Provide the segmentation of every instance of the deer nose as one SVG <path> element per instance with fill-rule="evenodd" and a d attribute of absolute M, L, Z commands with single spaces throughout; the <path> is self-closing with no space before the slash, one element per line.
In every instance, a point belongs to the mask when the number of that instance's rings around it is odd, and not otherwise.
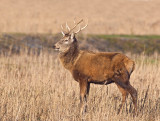
<path fill-rule="evenodd" d="M 54 49 L 57 47 L 54 45 L 51 47 Z"/>
<path fill-rule="evenodd" d="M 56 44 L 52 46 L 53 49 L 58 50 L 59 50 L 59 46 L 58 48 Z"/>

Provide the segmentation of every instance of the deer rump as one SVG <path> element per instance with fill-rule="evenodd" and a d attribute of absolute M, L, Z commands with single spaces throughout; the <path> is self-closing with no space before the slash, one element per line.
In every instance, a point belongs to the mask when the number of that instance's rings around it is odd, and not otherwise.
<path fill-rule="evenodd" d="M 77 81 L 86 81 L 90 83 L 101 84 L 109 84 L 116 81 L 115 78 L 116 77 L 121 77 L 121 80 L 117 80 L 124 83 L 129 81 L 127 80 L 131 77 L 130 76 L 134 69 L 134 62 L 131 60 L 126 56 L 120 53 L 105 52 L 103 53 L 92 53 L 83 51 L 78 59 L 75 63 L 71 72 L 73 76 L 73 78 Z"/>

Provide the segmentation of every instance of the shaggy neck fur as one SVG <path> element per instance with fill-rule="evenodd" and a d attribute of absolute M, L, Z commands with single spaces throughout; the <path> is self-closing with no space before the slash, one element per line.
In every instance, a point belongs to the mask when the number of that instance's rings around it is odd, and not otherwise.
<path fill-rule="evenodd" d="M 75 61 L 78 56 L 80 51 L 78 45 L 78 41 L 77 43 L 76 37 L 70 48 L 69 47 L 69 51 L 68 49 L 67 51 L 60 54 L 60 59 L 64 67 L 69 70 L 72 70 L 73 65 Z"/>

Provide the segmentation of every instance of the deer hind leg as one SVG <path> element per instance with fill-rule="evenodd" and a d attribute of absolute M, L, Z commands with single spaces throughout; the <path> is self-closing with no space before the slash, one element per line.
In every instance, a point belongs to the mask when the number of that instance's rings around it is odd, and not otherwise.
<path fill-rule="evenodd" d="M 117 86 L 122 94 L 122 102 L 118 111 L 118 115 L 120 113 L 122 109 L 128 95 L 128 92 L 117 84 Z"/>
<path fill-rule="evenodd" d="M 80 114 L 83 115 L 84 115 L 87 109 L 87 98 L 89 94 L 90 87 L 90 83 L 89 83 L 86 81 L 81 81 L 79 82 L 80 88 Z"/>
<path fill-rule="evenodd" d="M 114 78 L 115 83 L 128 92 L 129 92 L 132 98 L 135 109 L 136 112 L 137 110 L 137 93 L 136 89 L 132 86 L 131 85 L 129 81 L 129 77 L 128 79 L 127 75 L 122 76 L 124 77 L 116 76 Z"/>
<path fill-rule="evenodd" d="M 137 93 L 136 89 L 132 86 L 130 85 L 129 80 L 127 84 L 125 83 L 121 83 L 123 82 L 116 81 L 116 82 L 120 87 L 129 92 L 132 98 L 135 109 L 135 113 L 137 110 Z"/>
<path fill-rule="evenodd" d="M 132 85 L 128 84 L 128 88 L 127 89 L 130 94 L 132 98 L 135 109 L 135 113 L 137 110 L 137 91 L 136 90 Z"/>

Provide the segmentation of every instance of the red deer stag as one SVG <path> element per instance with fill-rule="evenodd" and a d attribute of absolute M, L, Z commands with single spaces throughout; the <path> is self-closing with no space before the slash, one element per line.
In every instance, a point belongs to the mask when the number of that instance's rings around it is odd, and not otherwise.
<path fill-rule="evenodd" d="M 70 71 L 74 79 L 78 82 L 79 82 L 80 90 L 80 112 L 83 114 L 86 110 L 86 105 L 87 99 L 89 92 L 91 83 L 98 84 L 104 84 L 106 85 L 111 83 L 115 83 L 118 87 L 120 91 L 122 94 L 122 103 L 119 110 L 121 110 L 122 107 L 126 100 L 128 93 L 130 94 L 133 100 L 133 103 L 135 107 L 135 111 L 137 108 L 137 93 L 136 89 L 132 86 L 131 85 L 129 81 L 131 73 L 132 73 L 135 67 L 135 65 L 134 61 L 130 59 L 126 56 L 120 53 L 112 52 L 100 52 L 94 53 L 96 52 L 83 51 L 79 49 L 79 45 L 75 35 L 86 27 L 87 27 L 87 23 L 82 29 L 79 24 L 83 22 L 83 20 L 80 21 L 76 23 L 74 20 L 75 25 L 71 30 L 69 27 L 66 22 L 66 26 L 67 32 L 62 32 L 63 36 L 61 40 L 56 43 L 53 47 L 55 49 L 60 51 L 59 57 L 64 67 Z M 79 30 L 75 32 L 72 31 L 78 26 L 79 26 Z M 63 31 L 63 26 L 61 26 Z"/>

